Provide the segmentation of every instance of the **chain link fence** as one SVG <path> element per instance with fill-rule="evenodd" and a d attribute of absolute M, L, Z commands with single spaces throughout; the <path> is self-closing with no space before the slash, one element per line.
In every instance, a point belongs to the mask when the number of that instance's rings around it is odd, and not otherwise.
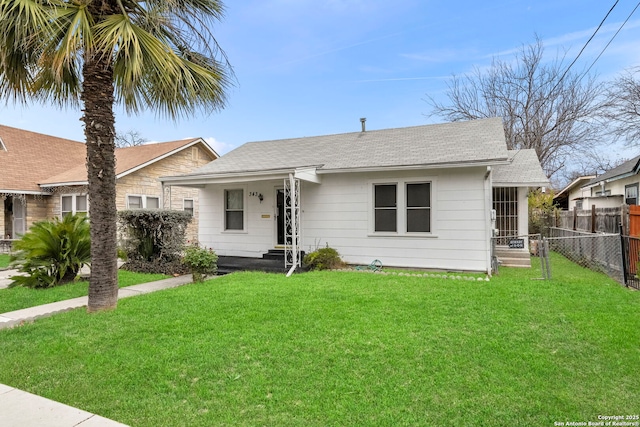
<path fill-rule="evenodd" d="M 551 227 L 549 231 L 549 237 L 544 239 L 549 245 L 549 250 L 559 253 L 574 262 L 586 268 L 606 274 L 621 284 L 625 284 L 625 269 L 620 234 L 601 233 L 596 234 Z"/>

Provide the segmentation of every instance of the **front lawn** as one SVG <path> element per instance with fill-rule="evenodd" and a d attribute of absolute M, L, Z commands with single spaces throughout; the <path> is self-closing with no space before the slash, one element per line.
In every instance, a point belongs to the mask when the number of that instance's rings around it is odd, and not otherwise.
<path fill-rule="evenodd" d="M 504 269 L 488 282 L 343 272 L 317 272 L 286 277 L 259 273 L 237 273 L 205 282 L 121 300 L 116 311 L 88 315 L 84 309 L 67 312 L 16 328 L 1 331 L 0 382 L 135 426 L 553 426 L 555 422 L 598 422 L 598 415 L 637 414 L 640 397 L 640 293 L 626 289 L 606 277 L 553 256 L 553 281 L 531 280 L 540 276 L 539 269 Z"/>
<path fill-rule="evenodd" d="M 0 289 L 0 313 L 4 313 L 25 308 L 74 298 L 88 295 L 88 281 L 77 282 L 45 289 L 34 289 L 22 287 L 16 287 L 9 289 Z M 150 274 L 130 272 L 123 270 L 118 270 L 118 281 L 119 287 L 124 287 L 163 279 L 169 277 L 161 274 Z"/>
<path fill-rule="evenodd" d="M 7 254 L 0 254 L 0 268 L 3 268 L 8 267 L 8 266 L 10 262 L 10 256 Z"/>

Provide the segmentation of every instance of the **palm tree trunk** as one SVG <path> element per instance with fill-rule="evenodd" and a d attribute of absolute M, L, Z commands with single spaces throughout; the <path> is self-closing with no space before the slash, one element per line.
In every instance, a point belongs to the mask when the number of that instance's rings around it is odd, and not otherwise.
<path fill-rule="evenodd" d="M 114 98 L 113 71 L 109 55 L 94 54 L 86 53 L 83 69 L 83 88 L 81 98 L 84 105 L 84 117 L 87 158 L 90 230 L 91 236 L 91 275 L 89 283 L 88 312 L 116 309 L 118 292 L 116 247 L 117 249 L 115 170 L 115 121 L 113 111 Z"/>

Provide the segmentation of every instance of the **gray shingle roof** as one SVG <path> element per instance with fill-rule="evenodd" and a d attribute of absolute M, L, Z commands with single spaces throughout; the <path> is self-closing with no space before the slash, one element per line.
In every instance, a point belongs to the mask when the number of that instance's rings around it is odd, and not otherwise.
<path fill-rule="evenodd" d="M 549 180 L 543 171 L 536 153 L 534 149 L 524 149 L 520 150 L 510 150 L 509 153 L 510 164 L 504 165 L 495 165 L 493 175 L 493 184 L 498 186 L 503 185 L 542 186 L 550 186 Z"/>
<path fill-rule="evenodd" d="M 316 167 L 321 171 L 425 165 L 423 166 L 454 165 L 474 163 L 506 161 L 508 154 L 506 148 L 503 126 L 500 117 L 480 120 L 351 133 L 247 143 L 188 175 L 209 175 L 291 169 L 306 167 Z"/>
<path fill-rule="evenodd" d="M 630 160 L 625 162 L 618 166 L 600 175 L 588 182 L 585 186 L 591 186 L 599 182 L 612 179 L 612 178 L 621 177 L 636 173 L 640 162 L 640 155 Z"/>

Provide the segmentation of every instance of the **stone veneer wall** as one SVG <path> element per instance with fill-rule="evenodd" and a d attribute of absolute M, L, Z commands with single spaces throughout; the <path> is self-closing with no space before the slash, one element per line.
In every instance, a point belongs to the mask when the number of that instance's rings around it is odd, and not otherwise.
<path fill-rule="evenodd" d="M 162 186 L 158 178 L 162 176 L 170 176 L 191 173 L 197 168 L 206 164 L 215 159 L 198 144 L 121 178 L 117 182 L 116 206 L 118 210 L 126 209 L 127 195 L 142 195 L 160 197 L 160 206 L 166 209 L 183 210 L 183 199 L 194 199 L 194 217 L 187 229 L 187 240 L 197 239 L 199 210 L 198 205 L 199 189 L 180 187 L 173 187 L 163 195 Z"/>
<path fill-rule="evenodd" d="M 48 209 L 48 200 L 50 196 L 41 195 L 33 196 L 35 195 L 30 195 L 26 197 L 25 218 L 25 232 L 32 226 L 34 222 L 41 221 L 48 217 L 47 213 Z"/>
<path fill-rule="evenodd" d="M 199 210 L 198 204 L 199 190 L 185 187 L 173 187 L 163 195 L 162 186 L 158 178 L 162 176 L 169 176 L 189 173 L 215 159 L 199 145 L 188 148 L 117 180 L 116 187 L 116 204 L 117 210 L 127 209 L 126 202 L 128 195 L 143 195 L 159 197 L 161 207 L 165 209 L 183 210 L 183 199 L 190 199 L 194 200 L 194 218 L 187 230 L 187 240 L 197 239 Z M 52 195 L 32 196 L 27 196 L 26 211 L 26 228 L 28 229 L 34 222 L 55 217 L 60 217 L 60 210 L 61 196 L 69 194 L 86 194 L 87 190 L 86 186 L 72 186 L 56 189 Z M 4 215 L 0 215 L 0 230 L 4 232 Z M 4 202 L 0 200 L 3 206 Z"/>

